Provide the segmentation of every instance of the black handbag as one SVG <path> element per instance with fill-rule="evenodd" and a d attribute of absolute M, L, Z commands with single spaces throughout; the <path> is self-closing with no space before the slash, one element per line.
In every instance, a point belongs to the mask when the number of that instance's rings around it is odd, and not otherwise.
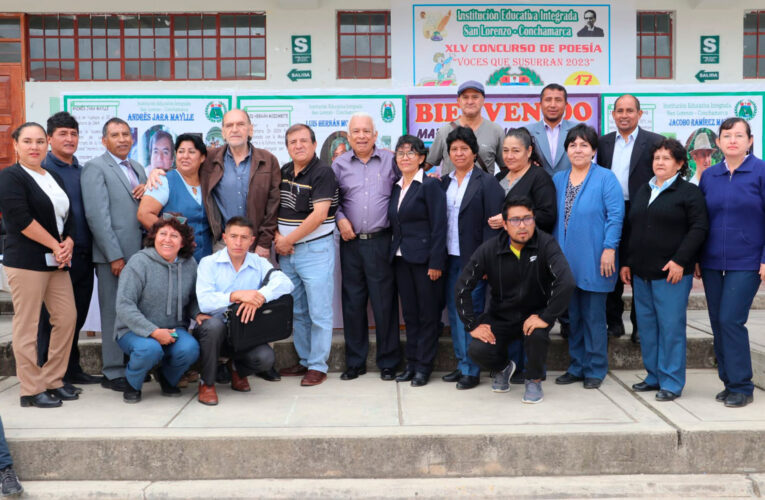
<path fill-rule="evenodd" d="M 286 294 L 274 300 L 264 303 L 256 312 L 252 320 L 244 324 L 236 313 L 241 304 L 234 303 L 229 306 L 225 314 L 227 322 L 227 336 L 230 344 L 235 352 L 246 351 L 263 344 L 288 338 L 292 334 L 293 324 L 293 298 L 291 294 Z M 271 269 L 266 275 L 261 286 L 265 286 L 268 282 L 270 274 L 277 269 Z"/>

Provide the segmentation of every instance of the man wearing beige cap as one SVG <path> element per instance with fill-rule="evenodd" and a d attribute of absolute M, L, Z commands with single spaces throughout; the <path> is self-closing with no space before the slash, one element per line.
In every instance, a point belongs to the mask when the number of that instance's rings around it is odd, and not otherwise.
<path fill-rule="evenodd" d="M 695 171 L 694 176 L 688 181 L 698 186 L 702 173 L 712 165 L 712 156 L 715 150 L 715 149 L 710 140 L 708 134 L 702 131 L 698 133 L 694 139 L 689 152 L 695 163 Z"/>
<path fill-rule="evenodd" d="M 457 96 L 457 103 L 462 113 L 458 119 L 443 126 L 438 130 L 429 151 L 426 161 L 426 170 L 441 163 L 441 169 L 440 173 L 442 176 L 453 171 L 454 167 L 446 150 L 446 136 L 458 126 L 470 127 L 476 136 L 479 146 L 479 151 L 476 161 L 481 168 L 491 174 L 495 174 L 495 164 L 500 169 L 504 167 L 502 156 L 502 144 L 504 137 L 504 131 L 501 126 L 483 118 L 481 112 L 484 106 L 485 98 L 484 86 L 478 81 L 467 81 L 459 86 Z"/>

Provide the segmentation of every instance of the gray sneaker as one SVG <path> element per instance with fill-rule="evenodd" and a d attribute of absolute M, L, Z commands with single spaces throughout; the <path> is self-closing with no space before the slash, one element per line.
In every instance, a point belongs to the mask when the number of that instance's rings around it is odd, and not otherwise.
<path fill-rule="evenodd" d="M 539 403 L 543 401 L 543 393 L 541 385 L 541 382 L 536 382 L 532 380 L 525 380 L 525 391 L 522 400 L 523 403 L 534 404 Z"/>
<path fill-rule="evenodd" d="M 507 366 L 500 371 L 493 374 L 492 391 L 500 393 L 508 392 L 510 389 L 510 379 L 516 368 L 516 364 L 511 360 Z"/>

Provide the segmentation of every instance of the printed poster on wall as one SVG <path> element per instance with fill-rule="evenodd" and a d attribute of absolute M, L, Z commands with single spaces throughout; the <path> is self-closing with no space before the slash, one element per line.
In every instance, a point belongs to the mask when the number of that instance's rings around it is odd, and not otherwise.
<path fill-rule="evenodd" d="M 405 97 L 400 95 L 356 95 L 334 96 L 282 96 L 244 95 L 237 97 L 237 108 L 247 111 L 254 125 L 253 144 L 257 147 L 266 149 L 275 155 L 282 165 L 290 161 L 285 144 L 285 132 L 292 124 L 305 123 L 313 129 L 317 140 L 317 155 L 329 165 L 335 157 L 350 149 L 347 136 L 348 120 L 353 113 L 364 112 L 372 116 L 378 133 L 377 146 L 391 150 L 404 132 Z"/>
<path fill-rule="evenodd" d="M 447 95 L 431 96 L 413 95 L 408 97 L 408 133 L 417 136 L 430 146 L 438 129 L 444 125 L 457 119 L 461 113 L 456 101 L 455 95 Z M 483 117 L 502 126 L 505 131 L 540 121 L 542 117 L 538 95 L 519 95 L 505 94 L 503 95 L 486 95 L 483 113 Z M 569 94 L 565 119 L 588 124 L 598 130 L 600 123 L 600 96 L 596 94 Z"/>
<path fill-rule="evenodd" d="M 102 143 L 102 128 L 105 122 L 113 117 L 118 117 L 129 123 L 134 142 L 129 156 L 146 167 L 147 172 L 154 168 L 170 169 L 174 163 L 174 140 L 180 133 L 191 133 L 199 135 L 209 147 L 222 146 L 221 124 L 223 116 L 231 107 L 233 99 L 231 95 L 83 95 L 69 94 L 62 96 L 64 110 L 69 112 L 78 120 L 80 128 L 80 139 L 77 156 L 81 163 L 103 154 L 105 149 Z"/>
<path fill-rule="evenodd" d="M 754 154 L 761 158 L 765 117 L 763 113 L 763 93 L 636 93 L 643 114 L 638 125 L 643 128 L 679 140 L 687 149 L 692 182 L 697 183 L 700 175 L 705 168 L 722 161 L 723 155 L 715 143 L 720 124 L 727 118 L 737 116 L 747 120 L 755 139 L 753 144 Z M 616 130 L 612 116 L 613 106 L 619 94 L 602 94 L 602 128 L 604 134 Z"/>
<path fill-rule="evenodd" d="M 413 84 L 417 86 L 454 86 L 468 80 L 477 80 L 489 86 L 541 86 L 551 83 L 570 85 L 610 85 L 610 6 L 601 4 L 562 5 L 550 4 L 415 4 L 412 11 L 413 21 Z"/>

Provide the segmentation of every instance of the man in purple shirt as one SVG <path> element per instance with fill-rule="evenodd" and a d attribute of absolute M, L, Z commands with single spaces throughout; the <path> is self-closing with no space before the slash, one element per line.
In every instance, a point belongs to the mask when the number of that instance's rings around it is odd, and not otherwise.
<path fill-rule="evenodd" d="M 368 298 L 372 306 L 376 327 L 377 354 L 376 359 L 383 380 L 394 380 L 396 367 L 400 360 L 398 321 L 398 312 L 392 267 L 388 259 L 391 235 L 387 213 L 392 187 L 400 175 L 392 152 L 374 147 L 377 133 L 371 116 L 365 113 L 355 113 L 350 118 L 348 136 L 352 149 L 338 157 L 333 163 L 332 168 L 337 178 L 340 198 L 336 218 L 341 237 L 340 254 L 342 277 L 342 303 L 346 357 L 346 370 L 341 376 L 341 380 L 352 380 L 366 372 L 369 337 L 366 309 Z"/>

